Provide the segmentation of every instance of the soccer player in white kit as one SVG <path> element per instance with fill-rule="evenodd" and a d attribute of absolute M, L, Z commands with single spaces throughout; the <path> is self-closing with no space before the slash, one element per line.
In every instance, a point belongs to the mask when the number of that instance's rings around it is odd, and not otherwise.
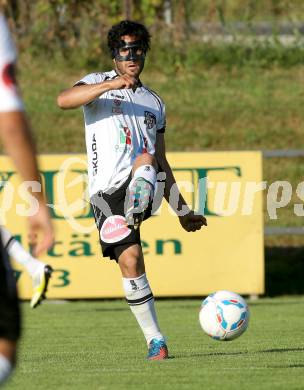
<path fill-rule="evenodd" d="M 146 54 L 150 47 L 150 34 L 142 24 L 129 21 L 122 21 L 111 28 L 108 34 L 108 46 L 111 52 L 114 64 L 114 70 L 89 74 L 79 81 L 72 87 L 60 93 L 57 100 L 59 107 L 69 109 L 83 106 L 85 124 L 90 198 L 99 232 L 103 255 L 115 259 L 121 269 L 123 286 L 126 299 L 142 330 L 148 346 L 148 360 L 160 360 L 168 357 L 168 351 L 164 337 L 159 327 L 154 306 L 154 298 L 147 279 L 140 239 L 140 223 L 151 215 L 152 202 L 157 180 L 157 172 L 163 172 L 166 181 L 164 193 L 165 199 L 169 201 L 171 187 L 176 183 L 172 171 L 166 159 L 164 134 L 166 125 L 165 107 L 160 97 L 140 81 L 139 76 L 143 69 Z M 178 210 L 183 210 L 179 215 L 179 221 L 185 230 L 194 232 L 206 224 L 206 219 L 190 210 L 178 191 Z"/>
<path fill-rule="evenodd" d="M 32 181 L 40 183 L 40 179 L 35 156 L 35 150 L 31 135 L 23 109 L 23 105 L 13 75 L 16 56 L 15 48 L 3 16 L 0 13 L 0 136 L 5 148 L 12 158 L 19 172 L 25 181 Z M 8 255 L 4 248 L 3 243 L 0 236 L 0 385 L 7 379 L 15 363 L 17 342 L 20 335 L 20 317 L 15 279 L 8 260 Z M 30 240 L 34 243 L 36 234 L 41 231 L 43 236 L 36 245 L 36 253 L 38 254 L 47 249 L 52 245 L 54 237 L 50 218 L 42 192 L 32 192 L 31 196 L 37 201 L 39 206 L 36 213 L 29 218 L 29 232 Z"/>

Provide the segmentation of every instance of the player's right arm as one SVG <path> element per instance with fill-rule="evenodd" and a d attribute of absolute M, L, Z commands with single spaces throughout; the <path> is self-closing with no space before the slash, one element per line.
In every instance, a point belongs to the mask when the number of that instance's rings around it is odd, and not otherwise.
<path fill-rule="evenodd" d="M 107 80 L 100 83 L 94 84 L 88 84 L 80 82 L 73 87 L 65 90 L 60 93 L 57 98 L 57 105 L 62 109 L 72 109 L 80 107 L 87 104 L 91 102 L 106 92 L 112 90 L 133 88 L 137 84 L 138 80 L 130 76 L 124 75 L 116 78 L 112 80 Z"/>

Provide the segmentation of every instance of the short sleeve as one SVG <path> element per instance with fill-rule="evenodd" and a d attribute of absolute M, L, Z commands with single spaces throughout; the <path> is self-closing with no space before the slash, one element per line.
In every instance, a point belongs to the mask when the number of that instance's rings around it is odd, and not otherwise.
<path fill-rule="evenodd" d="M 93 73 L 89 74 L 84 77 L 76 82 L 73 86 L 74 87 L 85 84 L 90 85 L 101 83 L 107 78 L 105 74 L 106 73 Z M 97 98 L 84 105 L 85 106 L 89 106 L 93 104 L 94 106 L 94 101 L 95 103 L 98 99 Z"/>
<path fill-rule="evenodd" d="M 164 133 L 166 128 L 166 114 L 165 105 L 162 101 L 161 103 L 161 111 L 158 123 L 157 124 L 157 133 Z"/>
<path fill-rule="evenodd" d="M 81 79 L 77 81 L 74 85 L 75 86 L 85 84 L 89 84 L 87 85 L 93 84 L 97 84 L 102 82 L 105 81 L 106 77 L 105 73 L 92 73 L 87 75 Z"/>
<path fill-rule="evenodd" d="M 23 110 L 23 104 L 17 87 L 15 78 L 14 76 L 16 56 L 16 49 L 6 23 L 3 15 L 0 14 L 0 112 L 20 111 Z"/>

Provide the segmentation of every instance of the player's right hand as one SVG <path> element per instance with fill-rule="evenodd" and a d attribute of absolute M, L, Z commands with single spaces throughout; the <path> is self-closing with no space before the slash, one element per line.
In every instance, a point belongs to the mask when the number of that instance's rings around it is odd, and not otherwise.
<path fill-rule="evenodd" d="M 34 256 L 38 256 L 42 253 L 51 248 L 54 243 L 54 232 L 49 213 L 46 204 L 41 201 L 39 204 L 39 208 L 36 214 L 30 216 L 28 220 L 29 224 L 29 242 L 33 249 Z"/>
<path fill-rule="evenodd" d="M 137 83 L 138 85 L 138 80 L 135 78 L 131 76 L 125 74 L 125 75 L 120 76 L 109 82 L 111 85 L 111 89 L 115 90 L 116 89 L 128 89 L 136 87 Z"/>

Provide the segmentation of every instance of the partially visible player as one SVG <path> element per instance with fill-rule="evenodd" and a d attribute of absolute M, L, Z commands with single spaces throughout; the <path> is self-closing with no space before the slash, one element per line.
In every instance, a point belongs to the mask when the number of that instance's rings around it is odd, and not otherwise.
<path fill-rule="evenodd" d="M 26 269 L 30 276 L 32 280 L 33 288 L 33 293 L 30 305 L 32 308 L 36 308 L 46 297 L 46 293 L 48 285 L 52 272 L 53 272 L 52 267 L 32 256 L 32 254 L 25 250 L 25 249 L 20 243 L 4 226 L 0 226 L 1 237 L 4 247 L 8 254 L 12 258 Z"/>
<path fill-rule="evenodd" d="M 0 14 L 0 137 L 7 152 L 12 158 L 20 174 L 25 181 L 34 181 L 40 183 L 40 179 L 35 156 L 35 149 L 31 134 L 23 109 L 23 105 L 14 78 L 14 65 L 16 58 L 16 52 L 3 15 Z M 8 260 L 8 256 L 0 239 L 0 385 L 4 382 L 10 374 L 15 363 L 17 342 L 20 335 L 20 317 L 15 279 Z M 37 207 L 37 212 L 29 218 L 29 240 L 35 246 L 34 255 L 38 255 L 53 244 L 54 237 L 52 225 L 42 192 L 29 192 Z M 43 237 L 36 238 L 40 232 Z"/>

